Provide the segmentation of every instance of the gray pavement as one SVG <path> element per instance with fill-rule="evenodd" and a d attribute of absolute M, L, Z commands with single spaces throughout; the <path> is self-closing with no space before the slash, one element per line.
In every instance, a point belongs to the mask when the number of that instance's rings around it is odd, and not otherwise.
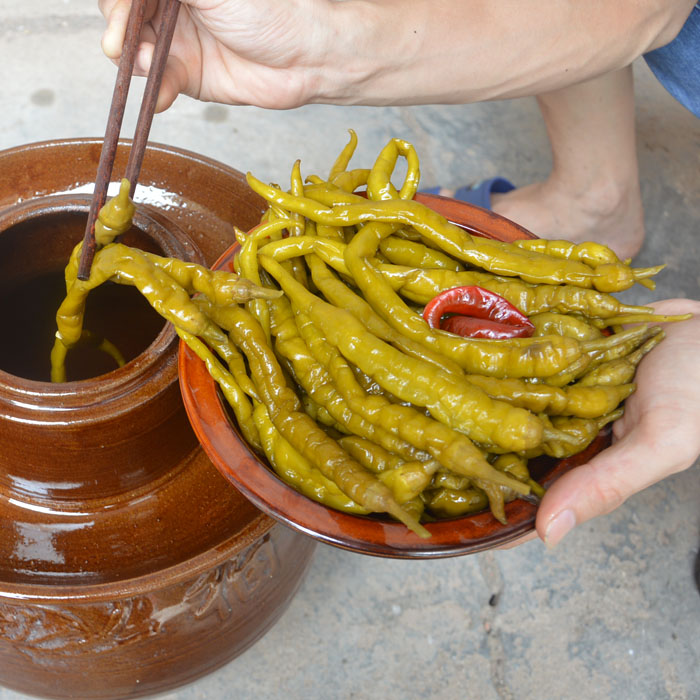
<path fill-rule="evenodd" d="M 579 527 L 553 552 L 536 540 L 511 550 L 438 561 L 411 562 L 374 559 L 321 545 L 300 592 L 278 624 L 248 652 L 214 674 L 163 697 L 173 700 L 282 697 L 308 700 L 398 698 L 402 700 L 476 698 L 484 700 L 585 698 L 589 700 L 700 699 L 700 599 L 691 576 L 699 541 L 700 480 L 697 466 L 637 495 L 612 514 Z M 550 163 L 546 138 L 534 100 L 460 107 L 347 108 L 316 106 L 285 112 L 223 107 L 180 98 L 170 111 L 155 118 L 151 139 L 208 155 L 265 180 L 286 181 L 293 161 L 301 157 L 304 173 L 326 172 L 352 126 L 360 137 L 357 161 L 366 164 L 393 135 L 415 143 L 422 158 L 423 184 L 454 186 L 499 173 L 522 185 L 547 174 Z M 44 139 L 103 135 L 115 69 L 102 55 L 98 43 L 104 23 L 92 0 L 0 0 L 0 149 Z M 700 201 L 700 122 L 671 99 L 640 63 L 637 67 L 638 103 L 638 148 L 649 235 L 638 264 L 668 263 L 655 297 L 700 297 L 699 253 Z M 138 91 L 134 89 L 123 133 L 133 133 Z M 0 700 L 18 700 L 23 696 L 0 688 Z"/>

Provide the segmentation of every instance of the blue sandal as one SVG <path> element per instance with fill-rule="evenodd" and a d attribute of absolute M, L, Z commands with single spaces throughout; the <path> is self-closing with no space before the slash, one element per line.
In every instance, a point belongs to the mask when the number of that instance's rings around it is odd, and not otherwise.
<path fill-rule="evenodd" d="M 458 188 L 455 192 L 454 199 L 460 200 L 487 209 L 491 210 L 491 195 L 495 193 L 500 194 L 512 191 L 515 187 L 511 182 L 504 178 L 500 177 L 495 177 L 471 185 Z M 421 192 L 429 194 L 439 194 L 441 187 L 421 189 Z"/>

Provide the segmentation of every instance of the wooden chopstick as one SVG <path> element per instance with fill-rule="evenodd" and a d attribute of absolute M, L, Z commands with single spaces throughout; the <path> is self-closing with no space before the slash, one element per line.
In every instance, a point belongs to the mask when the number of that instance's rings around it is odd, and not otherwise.
<path fill-rule="evenodd" d="M 119 64 L 105 135 L 98 165 L 94 191 L 84 235 L 77 279 L 88 280 L 96 247 L 95 238 L 95 225 L 100 210 L 105 203 L 112 172 L 136 55 L 138 48 L 147 0 L 133 0 L 126 29 L 123 49 Z M 133 197 L 141 168 L 163 75 L 180 7 L 180 0 L 167 0 L 162 14 L 151 64 L 142 101 L 125 174 L 130 183 L 130 196 Z"/>

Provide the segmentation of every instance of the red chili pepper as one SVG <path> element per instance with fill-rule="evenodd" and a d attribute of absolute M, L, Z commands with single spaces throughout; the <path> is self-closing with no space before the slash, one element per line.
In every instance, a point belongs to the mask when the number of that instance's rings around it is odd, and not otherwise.
<path fill-rule="evenodd" d="M 424 308 L 423 317 L 430 326 L 467 337 L 474 337 L 498 339 L 517 337 L 529 337 L 534 333 L 534 327 L 530 320 L 502 296 L 477 286 L 465 286 L 445 290 L 432 299 Z M 448 316 L 444 319 L 445 314 L 458 314 Z"/>
<path fill-rule="evenodd" d="M 454 315 L 441 320 L 440 329 L 465 337 L 499 339 L 504 339 L 518 337 L 528 337 L 532 335 L 533 329 L 525 325 L 512 325 L 461 315 Z"/>

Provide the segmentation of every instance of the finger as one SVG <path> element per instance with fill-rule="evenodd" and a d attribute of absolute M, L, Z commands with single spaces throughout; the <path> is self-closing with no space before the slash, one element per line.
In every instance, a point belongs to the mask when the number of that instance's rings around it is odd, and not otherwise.
<path fill-rule="evenodd" d="M 147 76 L 151 66 L 155 45 L 149 41 L 145 41 L 140 44 L 134 60 L 133 75 L 143 77 Z"/>
<path fill-rule="evenodd" d="M 106 12 L 107 22 L 107 26 L 103 34 L 101 43 L 102 49 L 106 56 L 114 60 L 118 59 L 121 55 L 125 37 L 126 28 L 131 7 L 131 0 L 117 0 L 108 11 L 106 6 L 103 12 Z"/>
<path fill-rule="evenodd" d="M 166 110 L 171 106 L 179 94 L 185 92 L 188 84 L 188 72 L 183 62 L 177 57 L 170 55 L 167 60 L 166 66 L 163 75 L 155 110 L 158 113 Z"/>
<path fill-rule="evenodd" d="M 147 75 L 150 69 L 157 39 L 157 34 L 153 27 L 151 22 L 145 22 L 142 29 L 141 36 L 141 40 L 134 60 L 133 73 L 134 75 L 143 77 Z"/>
<path fill-rule="evenodd" d="M 641 424 L 623 438 L 585 464 L 562 476 L 547 491 L 538 510 L 536 528 L 539 535 L 548 546 L 554 546 L 574 527 L 594 517 L 610 512 L 619 506 L 629 497 L 668 475 L 686 467 L 688 465 L 668 461 L 668 456 L 675 454 L 665 442 L 645 439 L 645 432 Z"/>
<path fill-rule="evenodd" d="M 132 5 L 132 0 L 102 0 L 99 7 L 107 19 L 107 26 L 103 35 L 101 44 L 104 54 L 113 60 L 118 59 L 121 55 L 125 37 L 126 29 Z M 158 0 L 150 0 L 146 3 L 144 17 L 146 23 L 155 14 L 158 4 Z"/>

